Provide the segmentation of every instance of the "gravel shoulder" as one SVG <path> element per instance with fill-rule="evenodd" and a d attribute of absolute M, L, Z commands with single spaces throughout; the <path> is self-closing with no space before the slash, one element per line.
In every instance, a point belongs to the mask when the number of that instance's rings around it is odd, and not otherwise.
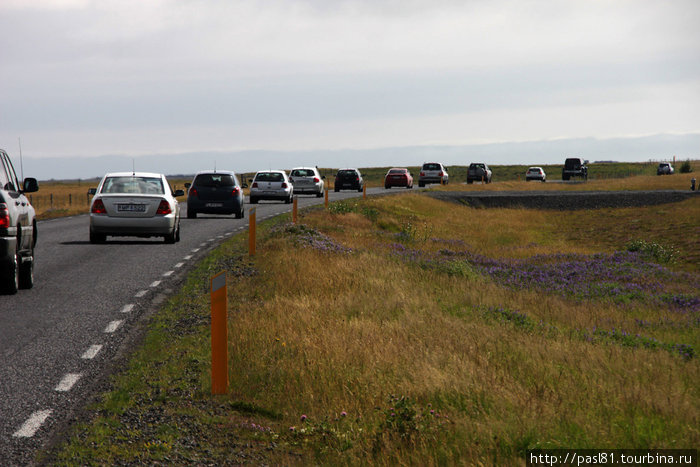
<path fill-rule="evenodd" d="M 699 196 L 699 191 L 660 190 L 658 191 L 604 191 L 546 192 L 518 191 L 484 192 L 431 191 L 425 193 L 434 198 L 466 205 L 475 208 L 515 208 L 561 210 L 637 207 L 679 202 Z"/>

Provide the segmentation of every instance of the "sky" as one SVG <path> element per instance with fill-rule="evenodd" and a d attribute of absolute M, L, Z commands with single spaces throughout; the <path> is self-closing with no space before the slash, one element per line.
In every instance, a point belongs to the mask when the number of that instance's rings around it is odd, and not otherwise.
<path fill-rule="evenodd" d="M 700 134 L 700 2 L 694 0 L 547 1 L 543 0 L 228 0 L 0 0 L 0 146 L 15 156 L 21 144 L 24 157 L 39 159 L 114 155 L 130 157 L 206 152 L 277 151 L 328 151 L 328 159 L 316 163 L 333 167 L 332 152 L 374 150 L 380 148 L 476 145 L 591 138 L 598 139 Z"/>

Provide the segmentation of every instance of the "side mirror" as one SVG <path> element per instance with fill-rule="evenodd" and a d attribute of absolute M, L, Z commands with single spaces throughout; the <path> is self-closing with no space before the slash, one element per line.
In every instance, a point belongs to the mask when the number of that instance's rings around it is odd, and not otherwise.
<path fill-rule="evenodd" d="M 584 164 L 587 164 L 585 165 L 589 164 L 589 160 L 584 160 Z"/>
<path fill-rule="evenodd" d="M 325 180 L 326 178 L 326 176 L 324 175 L 320 177 L 322 178 L 320 179 Z"/>
<path fill-rule="evenodd" d="M 191 188 L 191 184 L 192 183 L 188 182 L 184 184 L 185 188 L 189 190 L 190 186 Z"/>
<path fill-rule="evenodd" d="M 23 192 L 28 193 L 32 193 L 38 191 L 39 189 L 38 183 L 36 179 L 28 177 L 24 179 L 23 186 Z"/>
<path fill-rule="evenodd" d="M 89 188 L 88 190 L 88 194 L 91 195 L 95 195 L 97 193 L 97 189 L 95 188 Z"/>
<path fill-rule="evenodd" d="M 248 188 L 248 184 L 244 182 L 243 183 L 241 186 L 243 188 Z"/>
<path fill-rule="evenodd" d="M 248 180 L 250 182 L 248 183 L 253 183 L 253 179 L 252 178 Z"/>
<path fill-rule="evenodd" d="M 183 190 L 179 189 L 174 191 L 174 196 L 177 197 L 184 196 L 185 194 L 185 192 Z"/>

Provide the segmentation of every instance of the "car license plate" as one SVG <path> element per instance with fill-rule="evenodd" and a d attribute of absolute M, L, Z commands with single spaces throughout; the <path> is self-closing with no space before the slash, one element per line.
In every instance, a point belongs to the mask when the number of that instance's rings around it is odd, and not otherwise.
<path fill-rule="evenodd" d="M 146 208 L 146 204 L 117 204 L 117 211 L 120 212 L 145 212 Z"/>
<path fill-rule="evenodd" d="M 223 207 L 223 203 L 206 203 L 205 206 L 208 207 Z"/>

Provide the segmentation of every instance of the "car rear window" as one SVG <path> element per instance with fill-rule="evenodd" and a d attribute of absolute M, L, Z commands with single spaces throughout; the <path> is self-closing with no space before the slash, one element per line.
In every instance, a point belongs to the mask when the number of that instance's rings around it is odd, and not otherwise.
<path fill-rule="evenodd" d="M 566 159 L 565 162 L 565 168 L 569 169 L 572 168 L 579 168 L 581 165 L 581 159 Z"/>
<path fill-rule="evenodd" d="M 164 194 L 164 188 L 161 178 L 132 176 L 124 177 L 108 177 L 102 186 L 101 193 L 136 194 Z"/>
<path fill-rule="evenodd" d="M 223 174 L 199 174 L 195 179 L 194 186 L 207 187 L 230 186 L 234 186 L 235 184 L 233 177 L 231 175 Z"/>
<path fill-rule="evenodd" d="M 474 169 L 475 168 L 485 168 L 485 164 L 481 163 L 472 163 L 471 165 L 470 163 L 470 168 Z"/>
<path fill-rule="evenodd" d="M 357 172 L 354 170 L 339 170 L 338 172 L 338 176 L 357 176 Z"/>
<path fill-rule="evenodd" d="M 441 168 L 439 164 L 435 163 L 425 163 L 422 168 L 424 170 L 441 170 Z"/>
<path fill-rule="evenodd" d="M 314 170 L 310 169 L 296 169 L 292 171 L 290 175 L 296 177 L 312 177 L 316 176 Z"/>
<path fill-rule="evenodd" d="M 256 177 L 255 181 L 266 182 L 280 182 L 284 181 L 284 174 L 277 172 L 264 172 L 262 173 L 258 173 Z"/>
<path fill-rule="evenodd" d="M 406 170 L 402 169 L 392 169 L 388 172 L 391 174 L 405 174 L 406 172 Z"/>

